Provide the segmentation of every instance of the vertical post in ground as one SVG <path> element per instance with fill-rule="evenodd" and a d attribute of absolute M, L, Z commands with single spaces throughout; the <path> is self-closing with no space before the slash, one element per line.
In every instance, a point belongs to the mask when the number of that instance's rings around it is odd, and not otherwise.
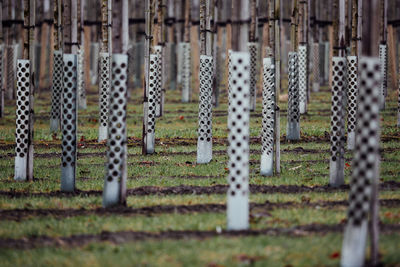
<path fill-rule="evenodd" d="M 111 207 L 119 204 L 126 205 L 126 191 L 127 169 L 127 134 L 126 119 L 127 97 L 128 63 L 127 46 L 128 34 L 126 24 L 128 6 L 126 0 L 113 0 L 112 5 L 112 26 L 113 30 L 111 71 L 112 75 L 109 99 L 108 133 L 107 146 L 108 146 L 107 157 L 106 174 L 103 195 L 103 207 Z"/>
<path fill-rule="evenodd" d="M 341 257 L 341 266 L 363 266 L 365 258 L 365 250 L 367 245 L 368 225 L 368 217 L 370 217 L 371 249 L 371 258 L 370 263 L 373 267 L 378 265 L 378 243 L 379 237 L 378 218 L 378 184 L 380 159 L 379 155 L 380 127 L 379 109 L 381 93 L 380 89 L 382 79 L 380 70 L 379 49 L 376 41 L 379 35 L 378 20 L 375 14 L 379 4 L 379 0 L 371 0 L 363 3 L 363 15 L 370 19 L 364 21 L 362 37 L 363 39 L 362 56 L 359 61 L 360 71 L 360 82 L 357 113 L 356 128 L 356 136 L 352 178 L 350 184 L 350 195 L 347 225 L 345 229 Z"/>
<path fill-rule="evenodd" d="M 213 69 L 212 45 L 211 41 L 210 8 L 209 0 L 200 0 L 200 49 L 199 88 L 199 105 L 198 130 L 197 153 L 197 163 L 203 164 L 204 163 L 209 163 L 212 159 L 212 103 Z"/>
<path fill-rule="evenodd" d="M 152 34 L 153 30 L 154 10 L 154 0 L 146 0 L 145 9 L 145 40 L 144 63 L 144 77 L 145 75 L 143 90 L 143 119 L 142 142 L 142 154 L 146 154 L 150 151 L 155 150 L 150 147 L 153 145 L 148 143 L 148 140 L 152 140 L 152 137 L 147 135 L 151 132 L 151 128 L 149 126 L 152 120 L 150 116 L 150 106 L 153 104 L 149 102 L 150 94 L 150 56 L 153 52 L 153 42 L 154 42 Z"/>
<path fill-rule="evenodd" d="M 341 186 L 344 182 L 344 144 L 345 138 L 344 133 L 344 105 L 345 97 L 344 97 L 346 86 L 346 65 L 345 51 L 344 14 L 344 0 L 334 0 L 334 5 L 333 9 L 334 13 L 333 28 L 333 48 L 332 67 L 331 71 L 332 75 L 332 94 L 331 101 L 332 99 L 331 112 L 331 134 L 330 138 L 331 146 L 330 171 L 330 178 L 329 182 L 331 186 Z"/>

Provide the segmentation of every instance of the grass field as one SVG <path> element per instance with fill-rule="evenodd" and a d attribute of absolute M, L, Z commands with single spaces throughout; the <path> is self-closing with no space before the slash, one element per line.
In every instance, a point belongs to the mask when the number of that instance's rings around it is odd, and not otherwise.
<path fill-rule="evenodd" d="M 97 143 L 98 119 L 97 87 L 88 91 L 88 110 L 79 111 L 78 146 L 77 192 L 73 194 L 60 193 L 61 134 L 53 135 L 49 132 L 50 94 L 45 92 L 37 96 L 35 102 L 35 143 L 34 182 L 14 182 L 15 102 L 7 102 L 6 117 L 0 120 L 0 266 L 109 266 L 113 265 L 160 266 L 337 266 L 339 262 L 343 228 L 346 219 L 348 186 L 334 189 L 328 186 L 329 158 L 330 92 L 325 86 L 320 92 L 312 94 L 308 114 L 301 117 L 301 142 L 285 142 L 287 104 L 281 101 L 281 130 L 282 172 L 280 176 L 263 177 L 259 174 L 261 147 L 259 136 L 261 131 L 261 100 L 259 96 L 256 111 L 251 114 L 250 172 L 251 230 L 240 232 L 226 232 L 227 148 L 227 112 L 226 95 L 223 91 L 221 105 L 213 111 L 214 153 L 212 163 L 205 165 L 196 165 L 197 120 L 198 106 L 196 92 L 192 103 L 181 104 L 179 91 L 167 91 L 165 115 L 156 121 L 156 155 L 141 156 L 140 142 L 142 129 L 142 92 L 138 89 L 132 91 L 128 107 L 128 192 L 127 207 L 109 210 L 101 209 L 101 194 L 105 175 L 106 147 L 104 143 Z M 396 92 L 391 91 L 386 110 L 382 112 L 382 154 L 380 188 L 380 216 L 381 224 L 380 251 L 382 263 L 386 266 L 400 266 L 400 129 L 395 126 L 397 113 Z M 352 152 L 346 152 L 346 185 L 352 169 Z"/>

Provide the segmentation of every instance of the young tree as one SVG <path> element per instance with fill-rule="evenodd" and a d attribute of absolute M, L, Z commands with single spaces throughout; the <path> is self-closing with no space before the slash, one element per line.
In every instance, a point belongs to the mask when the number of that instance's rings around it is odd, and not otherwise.
<path fill-rule="evenodd" d="M 353 164 L 354 168 L 350 185 L 350 195 L 347 225 L 345 229 L 341 257 L 341 266 L 364 266 L 365 252 L 367 242 L 368 226 L 368 217 L 370 217 L 371 245 L 371 266 L 378 266 L 378 190 L 379 166 L 380 162 L 379 155 L 380 128 L 379 121 L 379 109 L 380 87 L 381 78 L 378 42 L 379 30 L 378 16 L 374 15 L 379 5 L 378 0 L 372 0 L 363 2 L 363 15 L 369 19 L 364 20 L 362 35 L 363 40 L 362 53 L 360 60 L 360 80 L 358 110 L 357 109 L 356 143 Z"/>
<path fill-rule="evenodd" d="M 153 52 L 153 46 L 154 42 L 152 34 L 153 30 L 154 10 L 155 0 L 146 0 L 145 13 L 145 22 L 146 20 L 145 34 L 144 69 L 145 80 L 144 89 L 144 98 L 143 103 L 144 115 L 143 120 L 142 143 L 142 154 L 146 154 L 154 150 L 154 143 L 153 139 L 150 135 L 149 130 L 149 120 L 150 122 L 149 113 L 149 97 L 150 61 L 150 56 Z"/>
<path fill-rule="evenodd" d="M 128 4 L 127 0 L 112 0 L 112 27 L 113 32 L 112 36 L 113 40 L 112 51 L 113 53 L 111 66 L 112 72 L 111 86 L 109 102 L 108 135 L 108 158 L 103 195 L 103 206 L 107 208 L 117 205 L 126 205 L 126 191 L 127 169 L 127 130 L 126 119 L 128 67 L 128 61 L 126 41 L 129 37 L 123 35 L 128 35 L 128 30 L 126 26 L 128 17 Z"/>
<path fill-rule="evenodd" d="M 333 29 L 334 35 L 334 41 L 333 50 L 334 56 L 332 59 L 332 103 L 331 126 L 331 135 L 330 139 L 331 143 L 330 174 L 330 186 L 341 186 L 344 182 L 344 113 L 344 107 L 345 79 L 346 66 L 345 55 L 346 46 L 345 43 L 345 27 L 344 18 L 345 20 L 344 8 L 345 0 L 335 0 L 333 9 L 334 13 Z"/>
<path fill-rule="evenodd" d="M 199 99 L 199 122 L 198 131 L 197 154 L 197 163 L 207 163 L 211 161 L 212 157 L 212 93 L 213 71 L 213 62 L 212 51 L 211 34 L 210 11 L 210 0 L 200 0 L 200 59 L 199 78 L 200 82 L 199 89 L 200 94 Z"/>
<path fill-rule="evenodd" d="M 34 38 L 35 16 L 35 0 L 24 0 L 24 20 L 23 43 L 23 49 L 22 60 L 18 60 L 17 63 L 18 82 L 17 89 L 17 101 L 16 142 L 15 173 L 14 180 L 33 180 L 33 160 L 34 150 L 33 146 L 34 126 L 34 113 L 33 109 L 34 105 L 34 84 L 32 83 L 34 71 L 33 69 L 34 63 Z M 28 77 L 27 81 L 23 81 L 27 76 Z"/>
<path fill-rule="evenodd" d="M 101 9 L 102 17 L 102 24 L 101 31 L 102 31 L 101 40 L 100 67 L 99 83 L 100 95 L 100 117 L 99 132 L 98 141 L 103 141 L 107 139 L 108 127 L 109 101 L 110 88 L 111 74 L 111 39 L 112 29 L 111 24 L 112 16 L 111 12 L 112 8 L 112 0 L 102 0 L 102 5 Z"/>

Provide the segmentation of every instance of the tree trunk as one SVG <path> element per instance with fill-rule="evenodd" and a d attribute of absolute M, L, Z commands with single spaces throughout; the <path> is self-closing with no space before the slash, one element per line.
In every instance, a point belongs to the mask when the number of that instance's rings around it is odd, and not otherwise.
<path fill-rule="evenodd" d="M 63 3 L 63 12 L 62 10 L 63 16 L 63 23 L 64 25 L 63 30 L 64 52 L 68 54 L 72 52 L 72 46 L 71 41 L 72 43 L 71 34 L 71 26 L 72 28 L 71 21 L 71 2 L 68 0 L 64 0 Z"/>
<path fill-rule="evenodd" d="M 257 19 L 257 7 L 256 0 L 250 0 L 250 14 L 251 20 L 250 25 L 249 40 L 250 42 L 254 42 L 256 41 Z"/>
<path fill-rule="evenodd" d="M 294 0 L 292 5 L 291 24 L 291 38 L 290 36 L 291 42 L 291 50 L 293 51 L 297 51 L 297 31 L 298 15 L 297 0 Z"/>
<path fill-rule="evenodd" d="M 358 21 L 358 0 L 352 0 L 352 14 L 351 33 L 351 43 L 350 41 L 351 47 L 351 54 L 352 56 L 356 56 L 357 55 L 358 47 L 357 37 Z"/>
<path fill-rule="evenodd" d="M 191 1 L 189 0 L 185 0 L 185 11 L 184 22 L 184 42 L 189 43 L 190 41 L 190 24 L 191 26 L 190 19 L 190 5 Z"/>
<path fill-rule="evenodd" d="M 101 51 L 104 53 L 108 53 L 109 51 L 108 47 L 109 43 L 109 27 L 111 27 L 111 25 L 109 25 L 109 20 L 108 13 L 109 7 L 108 9 L 108 4 L 110 0 L 102 0 L 102 7 L 101 11 L 102 15 L 102 39 L 101 37 L 102 42 Z"/>

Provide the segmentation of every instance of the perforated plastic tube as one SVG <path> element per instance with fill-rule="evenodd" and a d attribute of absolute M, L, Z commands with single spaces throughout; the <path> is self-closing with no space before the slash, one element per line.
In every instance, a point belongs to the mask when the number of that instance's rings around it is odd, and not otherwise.
<path fill-rule="evenodd" d="M 330 186 L 341 186 L 344 182 L 344 144 L 345 140 L 344 133 L 344 108 L 343 103 L 346 85 L 346 59 L 343 57 L 333 57 L 332 70 L 332 94 L 331 117 L 331 134 L 330 138 L 331 146 L 330 169 Z"/>
<path fill-rule="evenodd" d="M 229 142 L 229 147 L 228 151 L 229 159 L 229 174 L 228 181 L 229 185 L 227 201 L 227 228 L 230 230 L 240 230 L 249 228 L 249 140 L 250 100 L 250 55 L 246 52 L 231 52 L 231 68 L 232 70 L 230 79 L 231 89 L 231 95 L 230 108 L 228 116 L 229 132 L 228 138 Z"/>
<path fill-rule="evenodd" d="M 198 131 L 197 154 L 197 163 L 207 163 L 211 161 L 212 157 L 212 94 L 213 72 L 213 60 L 212 56 L 200 55 L 200 62 L 199 79 L 200 83 L 199 108 L 199 124 Z"/>
<path fill-rule="evenodd" d="M 61 191 L 66 192 L 73 192 L 75 189 L 76 167 L 77 139 L 77 65 L 77 56 L 73 54 L 64 54 L 63 57 L 64 64 L 63 85 L 63 91 L 62 124 L 62 155 L 61 178 Z"/>
<path fill-rule="evenodd" d="M 127 147 L 126 124 L 127 87 L 127 76 L 128 56 L 124 54 L 113 54 L 112 59 L 112 83 L 109 100 L 108 138 L 107 143 L 108 147 L 107 156 L 106 174 L 103 195 L 103 206 L 108 207 L 116 205 L 121 202 L 126 190 L 126 167 Z"/>
<path fill-rule="evenodd" d="M 289 61 L 288 68 L 289 66 L 288 73 L 289 77 L 288 100 L 288 111 L 287 134 L 287 140 L 300 140 L 300 127 L 299 122 L 300 118 L 299 105 L 298 67 L 298 56 L 296 52 L 289 52 Z"/>
<path fill-rule="evenodd" d="M 14 179 L 21 181 L 27 180 L 28 147 L 29 129 L 29 122 L 30 100 L 30 60 L 17 60 L 17 90 L 16 113 L 16 146 L 15 150 L 16 154 L 15 159 L 15 170 Z"/>
<path fill-rule="evenodd" d="M 263 98 L 262 121 L 262 150 L 260 171 L 262 175 L 269 176 L 273 176 L 273 164 L 274 128 L 275 104 L 275 67 L 273 64 L 272 58 L 263 58 Z"/>
<path fill-rule="evenodd" d="M 359 97 L 357 117 L 355 154 L 354 154 L 352 178 L 350 182 L 350 194 L 348 216 L 343 242 L 341 257 L 341 266 L 363 266 L 364 264 L 366 246 L 368 229 L 368 220 L 370 208 L 370 203 L 372 191 L 372 187 L 378 183 L 379 171 L 379 137 L 380 133 L 379 110 L 380 92 L 381 80 L 380 63 L 378 58 L 364 57 L 360 59 L 360 78 Z"/>

